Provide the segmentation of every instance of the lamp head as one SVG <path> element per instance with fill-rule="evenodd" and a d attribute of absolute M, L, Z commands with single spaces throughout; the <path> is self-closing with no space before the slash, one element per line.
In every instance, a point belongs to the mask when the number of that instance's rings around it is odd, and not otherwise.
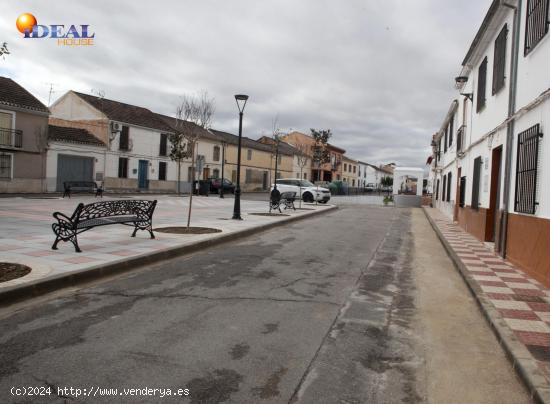
<path fill-rule="evenodd" d="M 250 96 L 242 94 L 238 94 L 234 96 L 240 113 L 243 113 L 246 103 L 249 97 Z"/>

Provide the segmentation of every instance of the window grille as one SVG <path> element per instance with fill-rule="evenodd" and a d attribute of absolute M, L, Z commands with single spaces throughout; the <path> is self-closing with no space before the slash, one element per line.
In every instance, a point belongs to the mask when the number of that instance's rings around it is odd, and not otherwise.
<path fill-rule="evenodd" d="M 538 168 L 539 140 L 543 135 L 540 131 L 540 125 L 538 124 L 518 135 L 516 166 L 516 172 L 515 201 L 514 210 L 521 213 L 534 214 L 538 203 L 536 200 Z"/>

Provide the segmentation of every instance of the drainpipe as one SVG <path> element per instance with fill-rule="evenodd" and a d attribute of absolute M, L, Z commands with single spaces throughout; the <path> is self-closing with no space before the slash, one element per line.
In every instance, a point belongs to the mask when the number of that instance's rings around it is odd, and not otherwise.
<path fill-rule="evenodd" d="M 508 217 L 510 209 L 509 203 L 511 191 L 511 183 L 512 157 L 515 121 L 511 119 L 507 126 L 506 150 L 505 161 L 504 190 L 503 195 L 504 200 L 503 207 L 503 214 L 501 217 L 500 236 L 499 240 L 501 257 L 506 257 L 507 243 Z M 517 76 L 520 45 L 520 26 L 521 20 L 522 0 L 518 0 L 518 5 L 515 7 L 502 1 L 501 4 L 514 10 L 513 40 L 512 49 L 512 54 L 510 70 L 510 83 L 508 109 L 508 119 L 514 115 L 516 108 L 517 82 Z"/>

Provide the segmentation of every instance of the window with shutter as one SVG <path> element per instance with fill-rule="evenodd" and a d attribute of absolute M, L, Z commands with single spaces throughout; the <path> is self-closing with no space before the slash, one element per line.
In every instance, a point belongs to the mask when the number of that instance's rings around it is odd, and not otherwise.
<path fill-rule="evenodd" d="M 446 201 L 449 202 L 451 201 L 451 193 L 452 185 L 451 187 L 452 181 L 452 174 L 450 171 L 448 174 L 447 186 L 447 190 Z"/>
<path fill-rule="evenodd" d="M 443 177 L 443 185 L 441 199 L 444 203 L 446 195 L 446 189 L 447 177 L 445 174 Z"/>
<path fill-rule="evenodd" d="M 159 162 L 159 180 L 164 181 L 166 180 L 167 162 Z"/>
<path fill-rule="evenodd" d="M 160 137 L 160 142 L 159 155 L 162 156 L 167 156 L 167 151 L 168 135 L 166 134 L 161 134 Z"/>
<path fill-rule="evenodd" d="M 127 126 L 122 126 L 122 128 L 119 139 L 119 150 L 127 151 L 129 148 L 129 127 Z"/>
<path fill-rule="evenodd" d="M 506 49 L 508 29 L 506 24 L 495 41 L 494 48 L 493 76 L 492 91 L 493 95 L 497 94 L 504 86 L 505 82 L 506 54 Z"/>
<path fill-rule="evenodd" d="M 128 178 L 128 158 L 119 158 L 118 177 L 121 178 Z"/>
<path fill-rule="evenodd" d="M 220 159 L 220 147 L 218 146 L 214 146 L 213 153 L 213 161 L 219 161 Z"/>
<path fill-rule="evenodd" d="M 481 155 L 474 160 L 473 174 L 472 187 L 472 193 L 471 208 L 475 210 L 479 210 L 479 200 L 480 180 L 482 161 Z"/>
<path fill-rule="evenodd" d="M 435 199 L 437 200 L 439 199 L 439 195 L 440 181 L 441 180 L 437 179 L 436 186 Z"/>
<path fill-rule="evenodd" d="M 486 104 L 486 87 L 487 65 L 488 61 L 486 56 L 479 68 L 478 73 L 477 101 L 476 110 L 478 113 L 482 111 Z"/>
<path fill-rule="evenodd" d="M 460 207 L 464 207 L 465 205 L 466 185 L 467 184 L 466 180 L 466 176 L 462 176 L 460 180 L 460 198 L 459 205 Z"/>
<path fill-rule="evenodd" d="M 453 142 L 454 121 L 454 114 L 451 118 L 449 125 L 449 148 L 450 148 Z"/>

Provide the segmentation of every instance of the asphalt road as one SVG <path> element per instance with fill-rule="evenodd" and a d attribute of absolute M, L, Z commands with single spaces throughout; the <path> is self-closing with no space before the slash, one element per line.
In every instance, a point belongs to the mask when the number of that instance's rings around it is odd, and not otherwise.
<path fill-rule="evenodd" d="M 88 287 L 70 291 L 56 297 L 0 314 L 0 402 L 182 402 L 182 397 L 138 396 L 122 396 L 124 388 L 151 388 L 190 389 L 184 402 L 199 403 L 355 403 L 430 402 L 426 376 L 439 369 L 427 369 L 431 359 L 422 345 L 416 298 L 412 210 L 367 206 L 344 206 L 339 210 L 189 256 L 175 259 Z M 506 372 L 495 372 L 499 380 L 487 380 L 513 401 L 483 400 L 489 402 L 524 402 L 525 394 L 501 352 L 500 362 L 486 361 L 485 366 L 505 367 Z M 13 386 L 51 388 L 52 396 L 15 397 L 9 394 Z M 497 344 L 480 315 L 473 320 L 468 318 L 468 327 L 481 327 L 489 344 Z M 78 388 L 96 397 L 75 397 L 76 391 L 58 390 L 66 387 Z M 97 389 L 118 389 L 116 397 L 98 395 L 106 391 Z M 437 326 L 430 323 L 432 335 L 439 333 Z M 428 248 L 443 251 L 440 245 L 429 244 Z"/>

